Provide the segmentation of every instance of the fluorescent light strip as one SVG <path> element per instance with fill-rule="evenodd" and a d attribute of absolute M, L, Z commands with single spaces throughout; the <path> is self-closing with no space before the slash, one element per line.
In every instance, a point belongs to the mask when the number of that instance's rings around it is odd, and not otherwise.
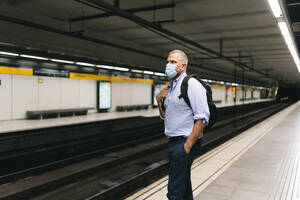
<path fill-rule="evenodd" d="M 282 11 L 279 4 L 278 0 L 268 0 L 268 2 L 270 6 L 274 16 L 277 18 L 284 16 L 282 15 Z"/>
<path fill-rule="evenodd" d="M 158 76 L 165 76 L 165 74 L 163 73 L 157 72 L 153 73 Z"/>
<path fill-rule="evenodd" d="M 144 71 L 144 75 L 145 74 L 153 75 L 155 73 L 151 71 Z"/>
<path fill-rule="evenodd" d="M 286 22 L 278 22 L 279 27 L 286 43 L 292 56 L 295 63 L 298 69 L 298 70 L 300 74 L 300 62 L 298 54 L 295 47 L 287 25 Z"/>
<path fill-rule="evenodd" d="M 4 52 L 0 51 L 0 54 L 4 55 L 15 56 L 19 56 L 19 54 L 7 52 Z"/>
<path fill-rule="evenodd" d="M 143 71 L 141 70 L 136 70 L 132 69 L 131 71 L 137 73 L 143 73 Z"/>
<path fill-rule="evenodd" d="M 20 57 L 30 58 L 34 59 L 45 60 L 50 60 L 48 58 L 36 56 L 28 55 L 24 54 L 20 54 Z"/>
<path fill-rule="evenodd" d="M 82 62 L 76 62 L 75 64 L 79 65 L 86 66 L 94 67 L 96 65 L 94 64 Z"/>
<path fill-rule="evenodd" d="M 287 45 L 290 46 L 288 45 L 293 45 L 293 42 L 288 29 L 286 22 L 278 22 L 279 27 L 281 31 L 281 33 L 284 37 L 284 39 Z"/>
<path fill-rule="evenodd" d="M 293 42 L 290 32 L 286 23 L 287 22 L 278 22 L 279 27 L 286 43 L 287 44 L 294 61 L 298 69 L 298 70 L 300 74 L 300 63 L 299 56 Z M 279 0 L 268 0 L 268 2 L 270 6 L 274 16 L 278 19 L 278 18 L 282 18 L 283 16 L 280 4 L 279 5 Z M 287 21 L 286 18 L 285 21 Z"/>
<path fill-rule="evenodd" d="M 56 62 L 63 63 L 72 64 L 76 63 L 74 61 L 70 61 L 57 59 L 50 59 L 51 61 Z"/>
<path fill-rule="evenodd" d="M 127 68 L 117 67 L 112 68 L 115 70 L 124 71 L 129 71 L 129 69 Z"/>
<path fill-rule="evenodd" d="M 106 69 L 113 69 L 115 67 L 103 65 L 96 65 L 96 67 Z"/>

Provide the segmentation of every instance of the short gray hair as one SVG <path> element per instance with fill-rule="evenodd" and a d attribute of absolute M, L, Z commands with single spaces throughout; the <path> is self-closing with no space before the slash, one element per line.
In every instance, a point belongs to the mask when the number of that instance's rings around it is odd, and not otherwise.
<path fill-rule="evenodd" d="M 183 51 L 179 50 L 173 50 L 169 52 L 169 55 L 176 53 L 180 54 L 181 58 L 182 57 L 184 64 L 188 65 L 186 64 L 188 64 L 188 60 L 187 56 Z"/>

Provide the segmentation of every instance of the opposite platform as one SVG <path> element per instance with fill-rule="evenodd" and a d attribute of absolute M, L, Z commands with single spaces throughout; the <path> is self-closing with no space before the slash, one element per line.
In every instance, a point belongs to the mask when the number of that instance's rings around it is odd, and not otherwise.
<path fill-rule="evenodd" d="M 296 199 L 299 194 L 299 181 L 300 163 L 298 163 L 298 158 L 300 139 L 300 101 L 263 121 L 232 139 L 196 159 L 193 164 L 192 169 L 192 181 L 194 196 L 196 200 L 223 200 L 227 199 L 240 200 L 248 200 L 291 199 L 292 195 Z M 140 200 L 144 199 L 153 200 L 162 200 L 166 199 L 168 175 L 131 196 L 126 200 Z"/>
<path fill-rule="evenodd" d="M 117 119 L 141 116 L 146 117 L 159 116 L 159 112 L 157 108 L 156 109 L 152 109 L 136 111 L 122 112 L 118 112 L 96 113 L 92 113 L 87 115 L 81 116 L 67 117 L 38 120 L 26 120 L 28 119 L 12 120 L 0 121 L 0 134 L 5 133 L 23 130 L 28 130 L 41 128 L 48 127 L 54 127 L 72 124 L 76 124 L 89 122 L 98 121 Z M 255 103 L 275 100 L 273 99 L 260 99 L 258 100 L 251 100 L 244 103 L 244 104 Z M 229 103 L 217 104 L 217 107 L 224 107 L 231 106 L 234 104 L 231 102 Z M 244 102 L 237 102 L 236 105 L 240 105 Z"/>

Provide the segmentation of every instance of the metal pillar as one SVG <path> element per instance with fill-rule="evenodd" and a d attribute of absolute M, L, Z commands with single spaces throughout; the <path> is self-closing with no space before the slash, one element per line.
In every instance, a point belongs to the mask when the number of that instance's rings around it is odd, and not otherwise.
<path fill-rule="evenodd" d="M 223 38 L 220 38 L 220 53 L 219 51 L 220 55 L 223 55 Z"/>

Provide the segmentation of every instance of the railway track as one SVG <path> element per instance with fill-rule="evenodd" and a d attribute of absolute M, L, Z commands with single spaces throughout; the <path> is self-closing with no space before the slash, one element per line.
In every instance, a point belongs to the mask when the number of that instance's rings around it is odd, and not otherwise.
<path fill-rule="evenodd" d="M 146 129 L 150 137 L 146 140 L 136 140 L 135 146 L 129 144 L 119 148 L 109 147 L 108 151 L 99 150 L 103 153 L 92 151 L 70 157 L 30 168 L 17 171 L 0 177 L 1 185 L 0 199 L 66 199 L 66 197 L 73 199 L 118 199 L 129 193 L 154 181 L 167 173 L 168 165 L 166 150 L 167 141 L 163 136 L 161 131 L 157 134 L 161 136 L 156 138 L 156 132 L 162 128 L 159 126 L 154 126 L 155 123 Z M 266 105 L 255 106 L 259 108 L 249 113 L 254 107 L 243 108 L 238 116 L 232 114 L 231 110 L 223 111 L 222 115 L 227 117 L 217 123 L 214 126 L 204 137 L 204 150 L 207 151 L 219 143 L 231 137 L 287 106 L 289 104 L 270 105 L 267 108 Z M 115 153 L 106 153 L 112 151 Z"/>

